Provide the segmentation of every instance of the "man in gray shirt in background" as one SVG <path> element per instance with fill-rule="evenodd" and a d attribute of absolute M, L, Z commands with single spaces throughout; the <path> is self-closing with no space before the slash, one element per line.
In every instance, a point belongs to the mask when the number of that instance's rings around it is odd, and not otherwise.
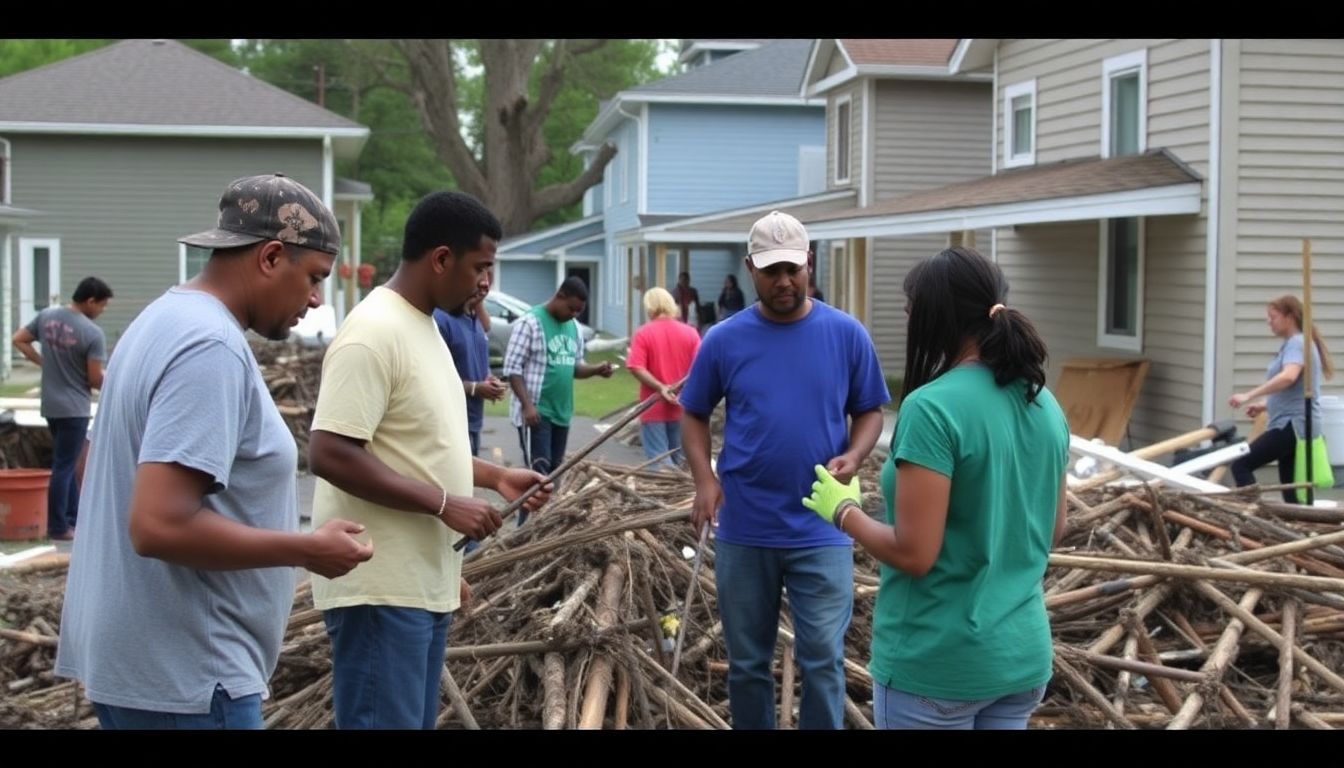
<path fill-rule="evenodd" d="M 53 445 L 52 469 L 48 490 L 48 536 L 54 540 L 73 540 L 79 501 L 79 491 L 75 479 L 75 465 L 84 444 L 91 412 L 91 390 L 102 386 L 106 349 L 104 333 L 94 322 L 105 310 L 113 294 L 108 285 L 97 277 L 89 276 L 79 283 L 68 306 L 51 306 L 43 309 L 12 337 L 13 344 L 25 357 L 41 368 L 41 416 L 47 421 Z M 41 355 L 33 347 L 34 341 L 41 344 Z"/>
<path fill-rule="evenodd" d="M 54 674 L 81 680 L 104 729 L 262 728 L 261 701 L 274 670 L 294 597 L 295 565 L 334 579 L 372 557 L 372 546 L 354 539 L 364 526 L 334 519 L 309 534 L 300 533 L 296 494 L 296 445 L 269 393 L 243 331 L 250 329 L 272 340 L 283 340 L 310 307 L 316 307 L 340 244 L 336 218 L 305 186 L 277 174 L 237 179 L 224 191 L 217 228 L 181 238 L 182 243 L 213 250 L 201 274 L 152 302 L 127 328 L 111 359 L 85 465 L 80 532 L 72 551 Z"/>

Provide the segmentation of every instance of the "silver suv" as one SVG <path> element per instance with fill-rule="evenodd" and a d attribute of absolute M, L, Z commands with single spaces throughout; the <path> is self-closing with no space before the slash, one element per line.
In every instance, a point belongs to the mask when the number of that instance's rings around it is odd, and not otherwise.
<path fill-rule="evenodd" d="M 503 358 L 510 338 L 512 323 L 531 310 L 531 305 L 511 295 L 497 291 L 490 291 L 485 300 L 485 304 L 491 319 L 491 327 L 488 333 L 489 343 L 489 353 L 492 358 Z M 586 344 L 594 339 L 596 334 L 595 330 L 589 326 L 579 322 L 579 329 Z"/>

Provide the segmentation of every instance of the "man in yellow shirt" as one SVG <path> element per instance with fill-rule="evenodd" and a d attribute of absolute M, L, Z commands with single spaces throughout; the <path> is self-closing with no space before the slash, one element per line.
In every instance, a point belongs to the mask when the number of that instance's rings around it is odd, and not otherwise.
<path fill-rule="evenodd" d="M 455 312 L 474 294 L 489 285 L 502 228 L 494 215 L 475 199 L 459 192 L 436 192 L 421 200 L 406 221 L 401 264 L 386 284 L 374 289 L 347 317 L 325 355 L 310 444 L 311 468 L 319 478 L 314 495 L 314 524 L 338 517 L 365 524 L 378 555 L 356 572 L 357 578 L 313 578 L 314 605 L 322 610 L 332 644 L 334 713 L 337 728 L 433 728 L 437 717 L 439 681 L 452 614 L 471 593 L 460 575 L 462 555 L 452 547 L 463 535 L 482 540 L 501 526 L 501 516 L 488 502 L 472 497 L 473 486 L 493 489 L 511 501 L 545 477 L 527 468 L 507 469 L 471 456 L 464 392 L 450 354 L 431 316 L 435 307 Z M 527 502 L 535 510 L 549 495 L 549 486 Z"/>

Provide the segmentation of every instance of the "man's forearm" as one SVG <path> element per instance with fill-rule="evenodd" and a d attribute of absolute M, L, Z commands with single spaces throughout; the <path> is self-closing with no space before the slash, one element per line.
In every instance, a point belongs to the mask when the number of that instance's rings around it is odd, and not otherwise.
<path fill-rule="evenodd" d="M 692 473 L 694 481 L 698 483 L 713 477 L 714 473 L 710 463 L 710 452 L 711 444 L 708 420 L 688 411 L 684 413 L 681 421 L 682 431 L 682 449 Z"/>
<path fill-rule="evenodd" d="M 851 425 L 850 448 L 848 452 L 858 461 L 862 461 L 874 448 L 883 428 L 883 420 L 882 409 L 879 407 L 853 416 Z"/>
<path fill-rule="evenodd" d="M 660 390 L 665 384 L 659 380 L 645 369 L 631 367 L 629 370 L 636 379 L 640 382 L 654 390 Z"/>
<path fill-rule="evenodd" d="M 516 374 L 511 374 L 509 378 L 510 387 L 514 395 L 518 400 L 521 407 L 525 410 L 533 407 L 523 376 Z"/>
<path fill-rule="evenodd" d="M 314 429 L 310 439 L 310 467 L 312 472 L 346 493 L 388 508 L 427 514 L 436 514 L 443 502 L 443 489 L 431 484 L 403 476 L 393 470 L 371 452 L 342 436 Z"/>

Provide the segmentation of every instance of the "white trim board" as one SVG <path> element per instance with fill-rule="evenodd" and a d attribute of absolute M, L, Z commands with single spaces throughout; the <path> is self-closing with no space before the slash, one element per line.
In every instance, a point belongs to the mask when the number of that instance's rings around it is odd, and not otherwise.
<path fill-rule="evenodd" d="M 815 239 L 834 237 L 875 237 L 923 234 L 995 227 L 1115 218 L 1194 214 L 1200 211 L 1201 182 L 1187 183 L 1109 193 L 1004 204 L 889 215 L 818 221 L 807 225 L 809 235 Z"/>

